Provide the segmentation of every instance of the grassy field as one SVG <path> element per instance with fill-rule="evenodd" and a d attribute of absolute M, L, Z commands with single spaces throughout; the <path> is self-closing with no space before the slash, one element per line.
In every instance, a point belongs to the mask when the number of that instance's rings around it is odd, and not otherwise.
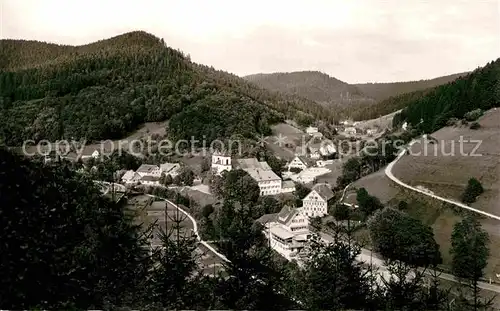
<path fill-rule="evenodd" d="M 472 177 L 478 178 L 482 183 L 485 191 L 472 206 L 500 216 L 500 170 L 500 146 L 498 137 L 500 137 L 500 110 L 487 112 L 480 120 L 481 128 L 477 130 L 471 130 L 467 127 L 446 127 L 430 135 L 441 142 L 445 151 L 449 152 L 453 143 L 458 154 L 447 156 L 440 152 L 435 156 L 431 145 L 426 146 L 431 154 L 418 156 L 405 156 L 395 166 L 393 172 L 396 177 L 413 186 L 422 186 L 431 190 L 438 195 L 458 200 L 464 189 L 468 179 Z M 407 212 L 432 227 L 444 260 L 444 267 L 448 270 L 451 263 L 449 253 L 451 234 L 454 224 L 462 218 L 450 209 L 444 207 L 438 202 L 423 200 L 421 196 L 410 194 L 400 191 L 385 175 L 383 169 L 375 173 L 362 178 L 354 183 L 353 187 L 358 188 L 365 187 L 370 194 L 377 196 L 383 203 L 390 205 L 396 205 L 402 200 L 406 201 L 409 205 Z M 490 234 L 490 256 L 485 273 L 486 278 L 490 277 L 496 282 L 500 281 L 496 276 L 500 271 L 500 222 L 492 219 L 483 218 L 481 222 L 484 229 Z M 459 140 L 461 135 L 464 140 L 479 140 L 483 141 L 477 152 L 483 155 L 476 157 L 460 155 L 460 149 Z M 464 154 L 470 153 L 476 144 L 464 143 L 463 148 Z M 354 191 L 350 191 L 344 201 L 351 203 L 356 203 Z M 416 144 L 411 152 L 423 151 L 423 146 Z M 440 144 L 437 151 L 441 151 Z"/>

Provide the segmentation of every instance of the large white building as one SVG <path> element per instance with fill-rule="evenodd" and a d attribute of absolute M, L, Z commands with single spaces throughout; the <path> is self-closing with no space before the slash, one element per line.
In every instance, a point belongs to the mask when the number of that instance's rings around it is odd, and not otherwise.
<path fill-rule="evenodd" d="M 160 167 L 156 165 L 142 164 L 136 171 L 136 173 L 140 175 L 142 177 L 148 176 L 153 177 L 158 177 L 158 179 L 161 175 L 161 171 Z"/>
<path fill-rule="evenodd" d="M 306 216 L 313 217 L 322 217 L 328 214 L 328 202 L 332 199 L 334 195 L 330 187 L 326 184 L 316 184 L 312 189 L 310 193 L 303 199 L 303 211 Z"/>
<path fill-rule="evenodd" d="M 260 189 L 260 196 L 272 195 L 276 195 L 282 193 L 282 181 L 280 177 L 274 173 L 267 163 L 268 162 L 260 162 L 255 158 L 249 158 L 245 159 L 237 159 L 237 167 L 245 171 L 257 182 Z"/>
<path fill-rule="evenodd" d="M 264 235 L 268 238 L 270 246 L 285 258 L 289 260 L 296 258 L 300 252 L 304 249 L 311 236 L 309 229 L 309 218 L 302 213 L 302 209 L 297 209 L 286 206 L 278 213 L 265 215 L 256 220 L 264 225 Z"/>
<path fill-rule="evenodd" d="M 232 163 L 231 156 L 225 155 L 222 153 L 218 152 L 214 152 L 212 156 L 212 165 L 211 163 L 212 172 L 216 175 L 221 175 L 223 171 L 231 171 L 232 167 Z"/>

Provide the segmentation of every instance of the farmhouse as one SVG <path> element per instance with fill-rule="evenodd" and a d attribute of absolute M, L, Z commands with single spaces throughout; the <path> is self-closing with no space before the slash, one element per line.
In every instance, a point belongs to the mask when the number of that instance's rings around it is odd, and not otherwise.
<path fill-rule="evenodd" d="M 290 180 L 287 180 L 282 182 L 281 193 L 291 193 L 295 191 L 296 190 L 294 182 Z"/>
<path fill-rule="evenodd" d="M 308 127 L 306 130 L 306 133 L 312 136 L 317 133 L 319 133 L 318 128 L 316 127 L 310 127 L 312 126 Z"/>
<path fill-rule="evenodd" d="M 287 164 L 289 170 L 292 168 L 300 169 L 303 170 L 311 166 L 311 162 L 305 157 L 301 156 L 295 156 L 295 158 L 291 161 L 290 161 L 288 165 Z"/>
<path fill-rule="evenodd" d="M 121 180 L 126 184 L 133 184 L 137 183 L 141 180 L 141 176 L 132 170 L 129 170 L 122 176 Z"/>
<path fill-rule="evenodd" d="M 290 177 L 293 181 L 302 183 L 306 184 L 308 183 L 312 183 L 315 179 L 317 177 L 325 174 L 330 172 L 332 171 L 328 169 L 323 167 L 313 167 L 305 169 L 298 174 L 297 175 L 293 175 Z"/>
<path fill-rule="evenodd" d="M 161 174 L 169 175 L 172 177 L 174 177 L 180 174 L 180 172 L 181 168 L 179 163 L 167 163 L 161 164 L 160 167 Z"/>
<path fill-rule="evenodd" d="M 404 122 L 402 126 L 402 130 L 406 131 L 408 127 L 408 123 L 406 122 Z"/>
<path fill-rule="evenodd" d="M 260 196 L 271 195 L 276 195 L 281 193 L 282 181 L 280 177 L 273 172 L 269 165 L 265 162 L 260 162 L 255 158 L 248 158 L 244 159 L 237 159 L 237 167 L 245 171 L 258 183 L 260 190 Z"/>
<path fill-rule="evenodd" d="M 260 218 L 257 221 L 264 225 L 264 234 L 269 239 L 269 243 L 271 247 L 284 257 L 289 260 L 296 257 L 299 252 L 305 247 L 311 236 L 308 226 L 309 226 L 309 219 L 302 213 L 302 209 L 295 209 L 285 205 L 280 212 L 276 214 L 270 214 L 264 215 Z"/>
<path fill-rule="evenodd" d="M 378 132 L 378 130 L 374 128 L 370 128 L 372 129 L 367 129 L 367 131 L 366 132 L 368 136 L 372 136 Z"/>
<path fill-rule="evenodd" d="M 303 199 L 303 204 L 304 214 L 311 217 L 321 217 L 327 215 L 328 211 L 328 203 L 333 197 L 333 192 L 327 184 L 316 184 L 312 189 L 310 193 Z"/>
<path fill-rule="evenodd" d="M 216 151 L 212 156 L 212 165 L 211 163 L 212 172 L 216 175 L 221 175 L 223 171 L 231 171 L 232 167 L 232 161 L 231 156 L 224 154 L 220 152 Z"/>
<path fill-rule="evenodd" d="M 153 177 L 158 177 L 158 179 L 161 175 L 161 172 L 160 167 L 156 166 L 158 165 L 153 165 L 143 164 L 137 169 L 136 173 L 140 175 L 142 177 L 148 176 Z"/>

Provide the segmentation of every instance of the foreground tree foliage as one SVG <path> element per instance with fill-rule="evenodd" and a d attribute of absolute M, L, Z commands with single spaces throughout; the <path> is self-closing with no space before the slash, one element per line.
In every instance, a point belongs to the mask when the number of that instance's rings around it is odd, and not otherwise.
<path fill-rule="evenodd" d="M 144 249 L 146 240 L 137 226 L 133 226 L 119 204 L 115 204 L 101 197 L 99 190 L 93 186 L 92 181 L 74 173 L 64 166 L 48 167 L 22 159 L 0 148 L 0 251 L 2 255 L 0 260 L 0 300 L 2 309 L 28 309 L 37 307 L 47 309 L 93 308 L 108 304 L 117 305 L 134 305 L 134 301 L 142 299 L 139 289 L 143 286 L 146 280 L 149 256 Z"/>
<path fill-rule="evenodd" d="M 453 229 L 451 240 L 452 270 L 454 275 L 465 285 L 465 287 L 471 290 L 471 294 L 463 293 L 462 299 L 462 303 L 476 310 L 490 306 L 492 302 L 481 298 L 478 283 L 483 276 L 483 271 L 486 266 L 489 255 L 489 240 L 488 233 L 481 228 L 481 224 L 475 216 L 468 216 L 456 224 Z"/>

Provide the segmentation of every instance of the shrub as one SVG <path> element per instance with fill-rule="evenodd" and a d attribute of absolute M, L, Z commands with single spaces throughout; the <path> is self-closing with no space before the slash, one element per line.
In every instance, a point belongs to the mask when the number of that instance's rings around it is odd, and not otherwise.
<path fill-rule="evenodd" d="M 472 203 L 476 201 L 477 196 L 478 196 L 484 192 L 484 190 L 480 182 L 475 178 L 470 178 L 468 182 L 468 184 L 462 196 L 462 202 L 465 203 Z"/>
<path fill-rule="evenodd" d="M 474 122 L 470 125 L 470 129 L 474 129 L 472 130 L 479 129 L 481 127 L 479 123 L 478 122 Z"/>
<path fill-rule="evenodd" d="M 468 121 L 474 121 L 481 117 L 483 113 L 481 109 L 476 109 L 466 113 L 464 116 L 464 118 Z"/>
<path fill-rule="evenodd" d="M 447 121 L 446 125 L 449 126 L 456 126 L 456 125 L 459 121 L 459 119 L 455 118 L 451 118 Z"/>

